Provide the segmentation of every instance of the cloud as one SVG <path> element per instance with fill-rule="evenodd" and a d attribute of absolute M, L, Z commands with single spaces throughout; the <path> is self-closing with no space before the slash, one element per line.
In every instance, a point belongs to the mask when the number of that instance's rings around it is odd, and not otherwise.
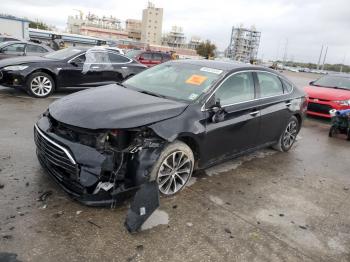
<path fill-rule="evenodd" d="M 350 7 L 348 0 L 267 0 L 263 1 L 253 0 L 248 1 L 242 0 L 227 1 L 223 0 L 210 1 L 206 0 L 197 0 L 193 1 L 183 0 L 172 1 L 160 0 L 154 0 L 155 6 L 164 8 L 163 31 L 169 31 L 172 25 L 182 26 L 188 39 L 193 35 L 212 40 L 222 51 L 226 48 L 229 42 L 232 27 L 242 24 L 247 27 L 254 25 L 262 34 L 259 55 L 269 59 L 282 58 L 286 42 L 288 38 L 287 56 L 297 61 L 307 61 L 316 62 L 322 45 L 329 45 L 327 61 L 333 63 L 338 63 L 342 62 L 350 43 L 350 21 L 349 17 Z M 128 18 L 141 19 L 142 9 L 146 7 L 148 1 L 142 0 L 134 0 L 124 1 L 106 0 L 102 1 L 94 0 L 61 0 L 54 4 L 47 0 L 2 0 L 2 13 L 7 13 L 17 16 L 23 16 L 33 19 L 38 19 L 62 29 L 66 27 L 67 16 L 78 12 L 73 9 L 79 9 L 86 13 L 91 12 L 100 15 L 112 15 L 124 20 Z M 350 54 L 348 54 L 346 62 L 350 61 Z"/>

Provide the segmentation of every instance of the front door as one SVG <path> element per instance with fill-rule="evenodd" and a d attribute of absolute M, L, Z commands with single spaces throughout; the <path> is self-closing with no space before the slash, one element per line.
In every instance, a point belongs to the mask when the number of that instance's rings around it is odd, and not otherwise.
<path fill-rule="evenodd" d="M 257 107 L 257 103 L 255 99 L 256 94 L 253 76 L 252 72 L 243 72 L 239 73 L 235 73 L 228 77 L 215 92 L 215 101 L 220 101 L 221 107 L 221 116 L 218 122 L 213 121 L 212 117 L 213 113 L 210 110 L 206 111 L 207 117 L 206 131 L 205 148 L 205 161 L 209 163 L 235 155 L 245 151 L 251 148 L 255 147 L 259 132 L 260 118 L 260 113 Z"/>

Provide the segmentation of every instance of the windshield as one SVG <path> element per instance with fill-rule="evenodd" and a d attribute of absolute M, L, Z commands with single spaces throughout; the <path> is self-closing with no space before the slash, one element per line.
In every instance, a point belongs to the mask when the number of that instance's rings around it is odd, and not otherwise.
<path fill-rule="evenodd" d="M 159 96 L 169 98 L 190 102 L 196 100 L 199 96 L 207 91 L 219 78 L 223 72 L 222 70 L 184 63 L 170 63 L 172 62 L 159 65 L 146 70 L 127 80 L 123 84 L 128 88 L 135 89 L 138 91 L 148 93 Z"/>
<path fill-rule="evenodd" d="M 335 88 L 339 88 L 346 89 L 350 90 L 350 75 L 349 77 L 333 76 L 325 76 L 313 82 L 313 85 L 325 87 Z"/>
<path fill-rule="evenodd" d="M 74 48 L 68 48 L 60 50 L 44 55 L 46 56 L 43 56 L 47 58 L 61 60 L 66 59 L 79 53 L 83 50 L 75 48 Z"/>

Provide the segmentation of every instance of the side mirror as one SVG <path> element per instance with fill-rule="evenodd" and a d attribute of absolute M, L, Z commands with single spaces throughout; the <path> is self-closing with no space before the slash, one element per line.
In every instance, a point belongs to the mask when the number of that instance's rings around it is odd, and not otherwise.
<path fill-rule="evenodd" d="M 140 61 L 144 60 L 144 58 L 140 56 L 138 59 Z"/>
<path fill-rule="evenodd" d="M 312 81 L 308 83 L 310 84 L 308 85 L 313 85 L 314 83 L 314 81 Z"/>
<path fill-rule="evenodd" d="M 225 116 L 225 112 L 223 108 L 222 109 L 221 105 L 219 98 L 215 103 L 210 109 L 210 110 L 213 114 L 212 118 L 211 119 L 213 123 L 217 123 L 223 121 Z"/>
<path fill-rule="evenodd" d="M 71 61 L 70 64 L 76 67 L 78 67 L 78 63 L 75 61 Z"/>

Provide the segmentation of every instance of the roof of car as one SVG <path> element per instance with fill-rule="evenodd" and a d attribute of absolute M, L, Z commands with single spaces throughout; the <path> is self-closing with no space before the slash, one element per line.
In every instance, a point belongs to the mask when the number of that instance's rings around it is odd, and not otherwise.
<path fill-rule="evenodd" d="M 47 50 L 51 50 L 52 49 L 48 46 L 43 44 L 34 43 L 34 42 L 25 41 L 17 40 L 19 41 L 15 40 L 17 41 L 7 41 L 0 43 L 0 45 L 7 45 L 11 44 L 20 43 L 30 44 L 43 47 L 49 49 Z"/>
<path fill-rule="evenodd" d="M 173 60 L 174 62 L 179 63 L 184 63 L 196 65 L 213 68 L 225 71 L 229 71 L 240 68 L 241 68 L 264 69 L 270 71 L 268 68 L 249 64 L 241 63 L 233 61 L 228 62 L 224 61 L 218 61 L 203 59 L 187 59 L 183 60 Z"/>

